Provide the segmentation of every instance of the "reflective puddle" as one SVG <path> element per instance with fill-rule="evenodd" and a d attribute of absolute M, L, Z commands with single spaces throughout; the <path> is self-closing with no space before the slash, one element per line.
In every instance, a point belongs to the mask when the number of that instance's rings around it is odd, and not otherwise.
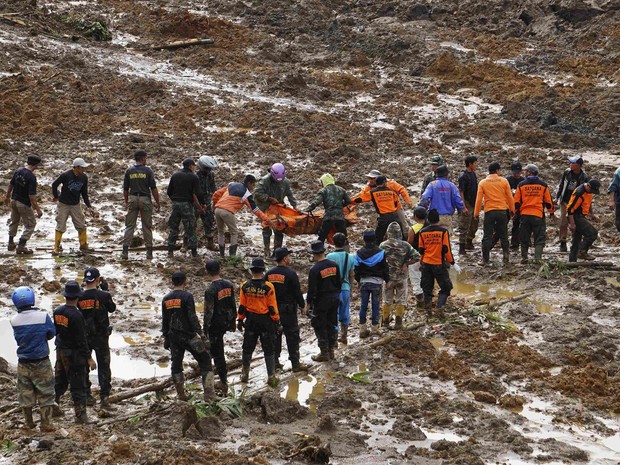
<path fill-rule="evenodd" d="M 294 377 L 289 380 L 285 388 L 281 393 L 281 397 L 290 401 L 298 402 L 301 405 L 309 408 L 312 412 L 316 412 L 318 402 L 325 394 L 325 387 L 324 382 L 311 375 L 308 375 L 304 377 Z"/>

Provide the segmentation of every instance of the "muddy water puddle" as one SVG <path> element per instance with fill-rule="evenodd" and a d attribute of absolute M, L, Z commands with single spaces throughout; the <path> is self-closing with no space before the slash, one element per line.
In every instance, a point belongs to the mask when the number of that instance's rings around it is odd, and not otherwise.
<path fill-rule="evenodd" d="M 325 382 L 312 375 L 308 375 L 304 377 L 294 377 L 288 381 L 285 388 L 281 393 L 281 397 L 290 401 L 296 401 L 301 405 L 309 408 L 311 412 L 316 413 L 318 401 L 325 395 Z"/>

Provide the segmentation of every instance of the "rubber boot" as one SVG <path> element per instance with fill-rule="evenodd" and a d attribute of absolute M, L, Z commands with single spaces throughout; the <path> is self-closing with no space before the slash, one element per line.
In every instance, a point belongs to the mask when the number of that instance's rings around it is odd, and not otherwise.
<path fill-rule="evenodd" d="M 359 335 L 360 339 L 364 339 L 369 337 L 370 335 L 370 333 L 368 329 L 366 324 L 360 324 L 360 331 Z"/>
<path fill-rule="evenodd" d="M 263 237 L 264 251 L 264 257 L 267 258 L 271 258 L 271 238 L 269 237 Z"/>
<path fill-rule="evenodd" d="M 111 411 L 115 411 L 118 409 L 111 404 L 110 404 L 108 395 L 101 398 L 100 403 L 100 408 L 103 410 Z"/>
<path fill-rule="evenodd" d="M 580 250 L 578 254 L 578 258 L 584 260 L 591 261 L 595 260 L 595 257 L 589 254 L 587 250 Z"/>
<path fill-rule="evenodd" d="M 482 260 L 479 264 L 482 266 L 486 266 L 489 264 L 490 258 L 490 250 L 487 250 L 483 249 L 482 252 Z"/>
<path fill-rule="evenodd" d="M 86 228 L 79 231 L 78 230 L 78 235 L 80 246 L 80 250 L 83 251 L 89 252 L 93 251 L 93 249 L 89 247 L 87 237 L 87 232 Z"/>
<path fill-rule="evenodd" d="M 202 376 L 203 398 L 204 402 L 216 401 L 220 401 L 219 397 L 215 395 L 214 380 L 214 376 L 212 371 Z"/>
<path fill-rule="evenodd" d="M 178 400 L 185 401 L 189 399 L 185 392 L 184 387 L 184 376 L 182 372 L 178 374 L 172 374 L 172 378 L 175 388 L 177 395 Z"/>
<path fill-rule="evenodd" d="M 28 429 L 32 429 L 35 428 L 35 424 L 33 418 L 33 411 L 32 407 L 23 407 L 22 410 L 24 415 L 25 423 L 24 427 Z"/>
<path fill-rule="evenodd" d="M 370 334 L 373 335 L 373 336 L 378 334 L 379 332 L 379 327 L 378 323 L 377 325 L 372 324 L 370 330 Z"/>
<path fill-rule="evenodd" d="M 391 314 L 393 306 L 390 304 L 384 304 L 383 308 L 382 309 L 382 317 L 381 326 L 386 329 L 389 329 L 389 326 Z"/>
<path fill-rule="evenodd" d="M 275 354 L 268 355 L 270 356 L 265 356 L 265 360 L 268 377 L 267 382 L 268 386 L 275 388 L 279 384 L 279 380 L 275 374 Z"/>
<path fill-rule="evenodd" d="M 59 231 L 55 231 L 55 238 L 54 245 L 52 253 L 53 256 L 58 256 L 61 250 L 61 243 L 63 234 L 64 233 Z"/>
<path fill-rule="evenodd" d="M 295 353 L 295 358 L 296 359 L 292 360 L 292 371 L 296 373 L 299 372 L 305 372 L 309 371 L 309 366 L 304 364 L 299 361 L 300 357 L 299 352 Z"/>
<path fill-rule="evenodd" d="M 311 357 L 312 360 L 318 362 L 324 362 L 329 361 L 329 353 L 327 348 L 320 348 L 320 353 Z"/>
<path fill-rule="evenodd" d="M 563 252 L 568 252 L 567 243 L 567 241 L 560 241 L 560 251 Z"/>
<path fill-rule="evenodd" d="M 87 406 L 95 406 L 97 402 L 93 395 L 89 392 L 87 395 L 87 399 L 86 400 Z"/>
<path fill-rule="evenodd" d="M 152 260 L 153 258 L 153 247 L 147 247 L 146 250 L 146 259 L 148 260 Z"/>
<path fill-rule="evenodd" d="M 249 365 L 247 365 L 242 366 L 242 372 L 240 378 L 240 382 L 243 383 L 247 383 L 249 379 L 250 366 Z"/>
<path fill-rule="evenodd" d="M 347 340 L 348 332 L 348 326 L 341 324 L 340 327 L 340 333 L 338 341 L 339 342 L 346 345 L 348 344 L 348 338 Z"/>
<path fill-rule="evenodd" d="M 169 246 L 167 255 L 170 259 L 174 258 L 174 248 Z"/>
<path fill-rule="evenodd" d="M 53 413 L 53 406 L 41 406 L 40 409 L 41 420 L 40 427 L 40 431 L 44 433 L 47 432 L 52 432 L 56 431 L 56 428 L 52 421 Z"/>
<path fill-rule="evenodd" d="M 335 360 L 335 350 L 336 349 L 332 348 L 328 350 L 328 352 L 329 360 L 331 361 Z"/>
<path fill-rule="evenodd" d="M 275 251 L 277 248 L 281 248 L 283 244 L 283 237 L 279 237 L 275 235 L 274 236 L 274 242 L 273 251 L 271 257 L 271 258 L 275 259 Z"/>
<path fill-rule="evenodd" d="M 125 245 L 124 244 L 122 248 L 121 259 L 123 260 L 127 260 L 128 258 L 128 256 L 129 246 Z"/>
<path fill-rule="evenodd" d="M 16 254 L 23 254 L 28 255 L 33 254 L 33 250 L 26 247 L 26 241 L 22 239 L 21 238 L 18 245 L 16 248 Z"/>
<path fill-rule="evenodd" d="M 474 250 L 475 248 L 473 244 L 473 240 L 468 240 L 466 245 L 466 249 L 469 250 Z"/>
<path fill-rule="evenodd" d="M 467 254 L 466 249 L 466 244 L 462 243 L 460 243 L 459 246 L 459 255 L 465 255 Z"/>
<path fill-rule="evenodd" d="M 9 238 L 7 246 L 7 250 L 10 251 L 14 251 L 16 248 L 17 247 L 14 241 L 14 237 L 13 236 L 9 236 Z"/>
<path fill-rule="evenodd" d="M 510 254 L 509 250 L 505 250 L 504 252 L 503 250 L 503 264 L 506 265 L 510 263 Z"/>
<path fill-rule="evenodd" d="M 194 257 L 198 257 L 198 253 L 196 248 L 191 248 L 191 256 Z"/>
<path fill-rule="evenodd" d="M 401 330 L 403 327 L 403 317 L 401 316 L 396 316 L 395 318 L 395 322 L 394 329 L 397 330 Z"/>
<path fill-rule="evenodd" d="M 426 313 L 427 317 L 432 317 L 432 297 L 426 297 L 425 295 L 424 299 L 423 308 L 426 309 Z"/>
<path fill-rule="evenodd" d="M 55 403 L 56 404 L 52 406 L 52 416 L 55 418 L 59 418 L 64 416 L 64 412 L 63 411 L 60 407 L 60 399 L 56 397 Z"/>
<path fill-rule="evenodd" d="M 448 295 L 447 294 L 439 293 L 438 296 L 437 304 L 437 308 L 443 308 L 446 304 L 448 299 Z"/>
<path fill-rule="evenodd" d="M 87 412 L 87 408 L 85 404 L 84 404 L 74 406 L 75 418 L 75 423 L 78 424 L 85 425 L 95 423 L 88 416 Z"/>
<path fill-rule="evenodd" d="M 278 370 L 282 370 L 284 369 L 284 365 L 279 361 L 279 357 L 277 358 L 275 358 L 275 369 Z"/>
<path fill-rule="evenodd" d="M 535 262 L 540 264 L 541 262 L 542 264 L 542 255 L 544 247 L 544 245 L 536 245 L 535 248 Z"/>
<path fill-rule="evenodd" d="M 236 256 L 238 245 L 236 244 L 234 245 L 229 246 L 229 256 Z"/>
<path fill-rule="evenodd" d="M 219 253 L 221 258 L 225 258 L 225 247 L 224 245 L 220 245 L 219 248 Z"/>

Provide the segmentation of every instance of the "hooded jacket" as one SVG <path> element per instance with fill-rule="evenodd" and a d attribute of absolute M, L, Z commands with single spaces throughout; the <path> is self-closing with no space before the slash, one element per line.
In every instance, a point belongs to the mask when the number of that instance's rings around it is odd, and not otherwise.
<path fill-rule="evenodd" d="M 393 222 L 388 226 L 387 235 L 388 239 L 380 244 L 380 248 L 384 250 L 389 270 L 390 277 L 394 280 L 403 278 L 408 275 L 407 271 L 402 271 L 403 265 L 412 260 L 419 260 L 420 256 L 418 252 L 407 242 L 402 240 L 402 235 L 400 226 L 397 222 Z"/>
<path fill-rule="evenodd" d="M 389 282 L 390 278 L 389 270 L 385 255 L 385 251 L 381 249 L 375 244 L 370 245 L 366 244 L 365 246 L 358 250 L 355 259 L 354 275 L 356 282 L 360 282 L 362 278 L 369 277 L 374 277 L 383 279 L 385 282 Z"/>

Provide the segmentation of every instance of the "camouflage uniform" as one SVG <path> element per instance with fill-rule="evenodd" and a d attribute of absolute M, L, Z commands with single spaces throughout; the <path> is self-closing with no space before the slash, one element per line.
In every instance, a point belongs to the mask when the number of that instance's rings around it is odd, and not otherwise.
<path fill-rule="evenodd" d="M 283 203 L 286 197 L 293 208 L 297 207 L 297 201 L 292 192 L 289 180 L 285 179 L 281 181 L 276 181 L 271 174 L 268 174 L 260 179 L 253 194 L 256 204 L 261 211 L 265 212 L 271 204 L 268 199 L 272 197 Z M 264 245 L 267 250 L 270 246 L 272 231 L 271 227 L 264 227 L 262 231 Z M 284 233 L 280 231 L 274 230 L 274 250 L 282 246 L 283 242 Z"/>
<path fill-rule="evenodd" d="M 403 272 L 403 265 L 412 260 L 419 260 L 420 256 L 418 252 L 407 242 L 402 240 L 402 235 L 400 226 L 397 222 L 393 222 L 389 225 L 387 233 L 388 239 L 380 244 L 380 248 L 385 251 L 386 260 L 388 264 L 390 280 L 385 286 L 383 316 L 383 325 L 387 326 L 391 315 L 391 311 L 394 310 L 397 320 L 397 326 L 402 325 L 402 320 L 405 310 L 405 304 L 407 296 L 407 277 L 408 279 L 407 267 Z"/>
<path fill-rule="evenodd" d="M 40 361 L 28 363 L 18 363 L 17 374 L 18 402 L 22 408 L 32 408 L 38 399 L 40 407 L 55 406 L 55 399 L 54 376 L 50 360 L 48 358 Z"/>
<path fill-rule="evenodd" d="M 199 181 L 199 187 L 200 193 L 199 200 L 201 204 L 205 206 L 205 213 L 199 216 L 203 225 L 205 237 L 212 239 L 216 230 L 214 212 L 212 201 L 213 194 L 217 189 L 213 171 L 205 172 L 201 170 L 197 174 Z"/>
<path fill-rule="evenodd" d="M 169 249 L 174 247 L 177 241 L 179 234 L 179 226 L 182 220 L 189 247 L 191 249 L 196 249 L 198 244 L 196 232 L 196 221 L 195 210 L 193 204 L 188 202 L 180 202 L 172 201 L 172 211 L 168 223 L 170 230 L 168 241 L 168 245 Z"/>
<path fill-rule="evenodd" d="M 324 241 L 332 227 L 336 227 L 337 232 L 341 232 L 346 235 L 346 222 L 343 211 L 343 207 L 350 204 L 351 200 L 349 196 L 343 188 L 334 184 L 329 184 L 320 190 L 315 198 L 305 211 L 310 212 L 322 203 L 325 211 L 321 228 L 319 232 L 318 240 Z"/>
<path fill-rule="evenodd" d="M 436 180 L 435 172 L 429 172 L 423 179 L 422 185 L 421 189 L 420 194 L 424 193 L 427 187 L 432 181 Z"/>

